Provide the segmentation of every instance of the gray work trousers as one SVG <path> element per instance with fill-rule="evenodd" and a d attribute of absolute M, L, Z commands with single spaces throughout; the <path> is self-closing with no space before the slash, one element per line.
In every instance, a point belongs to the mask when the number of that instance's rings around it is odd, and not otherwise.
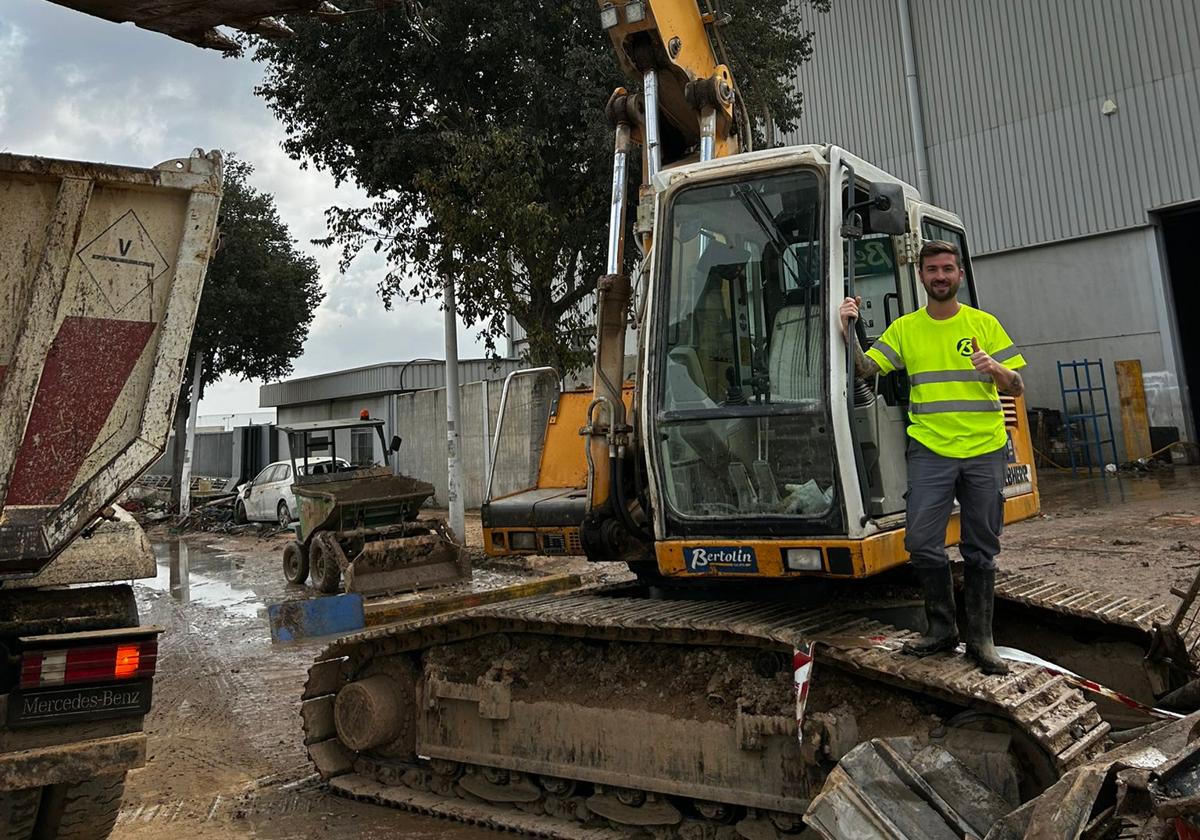
<path fill-rule="evenodd" d="M 907 515 L 905 545 L 915 568 L 941 568 L 950 562 L 945 546 L 946 531 L 956 497 L 960 506 L 960 552 L 967 566 L 985 569 L 996 569 L 995 558 L 1001 548 L 999 538 L 1003 528 L 1004 497 L 1003 492 L 1006 463 L 1006 448 L 971 458 L 960 459 L 941 456 L 911 438 L 907 441 Z"/>

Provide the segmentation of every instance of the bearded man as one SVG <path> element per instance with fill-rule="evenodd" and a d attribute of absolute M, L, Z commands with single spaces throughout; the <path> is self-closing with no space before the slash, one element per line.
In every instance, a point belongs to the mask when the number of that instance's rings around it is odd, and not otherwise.
<path fill-rule="evenodd" d="M 894 321 L 865 354 L 854 338 L 857 376 L 867 379 L 904 368 L 911 385 L 907 450 L 907 503 L 905 547 L 923 588 L 928 629 L 921 638 L 905 645 L 904 652 L 921 657 L 955 648 L 959 642 L 953 583 L 944 539 L 956 497 L 960 508 L 960 549 L 964 562 L 964 597 L 967 620 L 966 651 L 985 674 L 1005 674 L 1009 670 L 994 648 L 992 637 L 995 572 L 1003 521 L 1007 437 L 999 395 L 1020 396 L 1024 384 L 1018 371 L 1026 362 L 995 316 L 958 302 L 957 293 L 965 275 L 957 246 L 946 241 L 925 243 L 919 254 L 919 275 L 927 296 L 927 305 Z M 851 318 L 857 318 L 861 299 L 846 298 L 839 309 L 844 334 Z"/>

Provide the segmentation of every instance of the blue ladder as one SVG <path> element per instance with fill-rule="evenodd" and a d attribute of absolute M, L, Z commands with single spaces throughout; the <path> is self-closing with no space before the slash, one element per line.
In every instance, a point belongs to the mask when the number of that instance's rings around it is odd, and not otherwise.
<path fill-rule="evenodd" d="M 1063 409 L 1063 417 L 1068 452 L 1073 476 L 1081 466 L 1085 466 L 1090 474 L 1094 466 L 1103 472 L 1106 463 L 1118 463 L 1104 370 L 1102 360 L 1085 360 L 1079 361 L 1057 362 Z M 1106 425 L 1108 436 L 1102 438 L 1101 423 Z M 1075 397 L 1075 411 L 1069 405 L 1069 396 Z M 1104 451 L 1107 445 L 1112 457 L 1106 461 Z M 1099 384 L 1094 380 L 1094 371 L 1098 374 Z M 1068 381 L 1073 381 L 1074 387 L 1068 387 Z"/>

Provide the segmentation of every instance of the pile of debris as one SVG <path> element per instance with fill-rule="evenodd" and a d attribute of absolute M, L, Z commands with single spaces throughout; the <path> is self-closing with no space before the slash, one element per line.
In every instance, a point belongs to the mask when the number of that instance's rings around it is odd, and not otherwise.
<path fill-rule="evenodd" d="M 274 523 L 236 523 L 234 517 L 235 494 L 224 494 L 217 498 L 194 505 L 186 516 L 180 517 L 175 506 L 171 504 L 169 484 L 162 487 L 152 484 L 140 482 L 127 490 L 119 504 L 143 527 L 160 524 L 167 525 L 174 534 L 189 531 L 217 532 L 231 534 L 248 534 L 260 537 L 268 537 L 287 530 Z"/>
<path fill-rule="evenodd" d="M 997 822 L 987 835 L 988 840 L 1006 840 L 1010 838 L 1125 837 L 1146 840 L 1164 838 L 1194 840 L 1200 837 L 1200 712 L 1182 719 L 1149 727 L 1147 733 L 1105 753 L 1089 763 L 1071 771 L 1041 795 Z"/>
<path fill-rule="evenodd" d="M 980 754 L 918 743 L 914 738 L 874 739 L 852 749 L 830 776 L 806 815 L 806 821 L 826 840 L 912 840 L 928 838 L 974 837 L 989 840 L 1059 840 L 1063 838 L 1127 838 L 1131 840 L 1200 840 L 1200 716 L 1199 712 L 1178 720 L 1146 727 L 1139 736 L 1070 771 L 1043 793 L 1011 812 L 1003 799 L 978 780 L 980 768 L 969 768 L 959 759 L 978 764 Z"/>
<path fill-rule="evenodd" d="M 140 524 L 144 526 L 169 520 L 172 516 L 169 485 L 164 488 L 139 482 L 126 490 L 118 503 L 126 511 Z"/>
<path fill-rule="evenodd" d="M 229 495 L 193 507 L 187 515 L 176 520 L 172 525 L 172 530 L 177 533 L 187 531 L 219 532 L 229 534 L 248 534 L 260 537 L 268 537 L 289 530 L 275 523 L 251 522 L 239 524 L 235 522 L 234 511 L 236 496 Z"/>

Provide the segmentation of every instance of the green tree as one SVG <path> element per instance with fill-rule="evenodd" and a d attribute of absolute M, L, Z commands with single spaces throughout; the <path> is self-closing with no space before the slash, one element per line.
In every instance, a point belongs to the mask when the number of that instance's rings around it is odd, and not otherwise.
<path fill-rule="evenodd" d="M 531 360 L 571 370 L 589 358 L 577 341 L 588 318 L 579 311 L 604 268 L 611 175 L 612 136 L 603 108 L 614 86 L 626 83 L 600 25 L 595 0 L 465 2 L 461 0 L 428 0 L 355 15 L 335 27 L 297 19 L 295 38 L 257 45 L 255 57 L 268 65 L 259 91 L 288 130 L 284 147 L 292 157 L 361 187 L 371 199 L 366 207 L 328 209 L 329 244 L 341 245 L 344 265 L 365 247 L 386 255 L 391 270 L 378 282 L 382 300 L 439 298 L 444 277 L 456 280 L 458 310 L 467 323 L 478 325 L 490 349 L 503 331 L 510 312 L 529 335 Z M 794 0 L 724 0 L 733 22 L 721 29 L 750 114 L 770 117 L 781 131 L 793 127 L 800 112 L 800 95 L 788 84 L 796 66 L 811 55 L 811 34 L 802 26 Z M 827 0 L 802 5 L 820 8 Z"/>
<path fill-rule="evenodd" d="M 293 360 L 299 356 L 315 311 L 323 298 L 316 260 L 298 251 L 286 225 L 279 217 L 273 196 L 256 189 L 248 183 L 254 167 L 231 155 L 226 158 L 224 190 L 220 214 L 220 248 L 210 261 L 176 410 L 175 429 L 173 499 L 177 504 L 186 424 L 191 402 L 192 369 L 198 353 L 202 360 L 202 379 L 197 399 L 202 398 L 206 386 L 227 375 L 268 380 L 280 379 L 291 372 Z"/>

